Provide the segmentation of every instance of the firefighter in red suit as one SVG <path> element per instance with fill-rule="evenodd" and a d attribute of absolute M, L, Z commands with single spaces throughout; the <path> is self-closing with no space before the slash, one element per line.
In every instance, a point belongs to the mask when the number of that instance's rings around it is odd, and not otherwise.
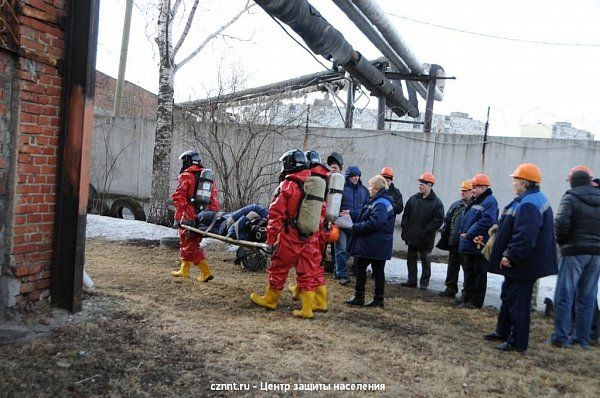
<path fill-rule="evenodd" d="M 176 191 L 172 195 L 175 208 L 175 222 L 182 224 L 191 226 L 195 225 L 197 213 L 201 210 L 193 203 L 196 195 L 197 185 L 197 177 L 203 169 L 201 157 L 196 151 L 189 150 L 185 152 L 178 158 L 182 160 L 182 167 L 178 178 Z M 200 246 L 202 235 L 194 233 L 183 228 L 179 228 L 180 246 L 180 255 L 181 263 L 179 271 L 174 271 L 170 274 L 175 277 L 188 277 L 191 265 L 195 265 L 199 268 L 201 275 L 198 279 L 201 282 L 207 282 L 213 279 L 213 275 L 208 263 L 204 252 Z M 213 181 L 211 188 L 210 199 L 206 209 L 217 211 L 219 210 L 219 203 L 217 199 L 217 191 L 216 186 Z"/>
<path fill-rule="evenodd" d="M 316 269 L 316 280 L 315 297 L 313 307 L 313 311 L 321 311 L 325 312 L 328 310 L 327 299 L 327 287 L 325 277 L 325 270 L 323 266 L 322 259 L 329 237 L 330 231 L 329 227 L 325 228 L 329 223 L 325 221 L 326 209 L 326 203 L 323 201 L 323 205 L 317 242 L 318 255 L 312 259 L 314 269 Z M 319 155 L 316 151 L 308 151 L 304 153 L 309 163 L 309 168 L 311 175 L 321 177 L 327 181 L 331 173 L 330 169 L 322 164 Z M 296 284 L 288 286 L 294 300 L 297 300 L 300 290 Z"/>
<path fill-rule="evenodd" d="M 307 168 L 308 164 L 306 157 L 301 150 L 293 150 L 285 153 L 280 159 L 282 163 L 282 170 L 280 176 L 280 184 L 270 204 L 267 228 L 267 251 L 272 253 L 270 265 L 268 269 L 268 287 L 263 297 L 253 292 L 249 298 L 256 305 L 270 309 L 276 309 L 290 269 L 295 267 L 302 309 L 293 311 L 293 316 L 305 318 L 313 318 L 312 310 L 315 294 L 315 277 L 317 271 L 314 264 L 314 258 L 318 256 L 318 242 L 319 234 L 313 234 L 302 237 L 295 224 L 303 194 L 300 184 L 310 177 L 311 173 Z"/>

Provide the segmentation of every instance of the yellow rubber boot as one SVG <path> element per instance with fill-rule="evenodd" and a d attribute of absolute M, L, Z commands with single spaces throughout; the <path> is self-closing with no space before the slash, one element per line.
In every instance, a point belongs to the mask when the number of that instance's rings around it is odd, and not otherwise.
<path fill-rule="evenodd" d="M 327 296 L 327 286 L 325 285 L 321 285 L 316 288 L 314 302 L 313 307 L 313 311 L 317 311 L 326 312 L 328 311 Z"/>
<path fill-rule="evenodd" d="M 203 282 L 207 282 L 213 279 L 214 279 L 214 277 L 206 259 L 202 259 L 199 263 L 196 264 L 200 271 L 201 275 L 201 276 L 197 278 L 198 281 Z"/>
<path fill-rule="evenodd" d="M 301 310 L 293 310 L 293 316 L 297 317 L 306 318 L 314 318 L 313 311 L 313 307 L 315 296 L 315 291 L 300 291 L 299 296 L 302 306 Z"/>
<path fill-rule="evenodd" d="M 289 285 L 288 286 L 288 290 L 290 291 L 293 300 L 298 300 L 299 288 L 298 290 L 297 284 L 291 284 Z"/>
<path fill-rule="evenodd" d="M 251 301 L 255 304 L 259 306 L 273 310 L 273 309 L 277 308 L 279 298 L 281 294 L 281 290 L 276 290 L 268 286 L 264 296 L 260 296 L 254 292 L 250 296 Z"/>
<path fill-rule="evenodd" d="M 173 271 L 171 272 L 171 276 L 176 277 L 186 277 L 186 279 L 189 275 L 189 271 L 192 264 L 192 262 L 183 260 L 181 260 L 181 263 L 179 271 Z"/>

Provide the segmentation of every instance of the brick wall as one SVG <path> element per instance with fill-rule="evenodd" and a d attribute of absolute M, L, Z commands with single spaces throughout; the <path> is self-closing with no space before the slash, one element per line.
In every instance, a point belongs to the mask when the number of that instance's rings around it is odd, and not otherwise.
<path fill-rule="evenodd" d="M 18 32 L 19 48 L 14 71 L 16 79 L 14 94 L 16 106 L 8 110 L 17 130 L 12 137 L 15 148 L 13 156 L 3 160 L 0 151 L 0 173 L 3 162 L 5 168 L 12 168 L 15 176 L 13 184 L 8 184 L 6 192 L 13 200 L 6 210 L 6 216 L 13 220 L 13 229 L 5 232 L 5 242 L 9 252 L 4 269 L 3 279 L 10 279 L 11 286 L 18 285 L 18 290 L 13 288 L 8 294 L 8 305 L 34 302 L 49 296 L 53 242 L 54 215 L 56 199 L 57 163 L 60 123 L 62 80 L 59 70 L 60 61 L 64 56 L 65 34 L 59 23 L 60 17 L 66 13 L 66 0 L 22 0 L 18 9 Z M 0 71 L 10 65 L 0 56 Z M 0 113 L 4 108 L 0 99 Z"/>
<path fill-rule="evenodd" d="M 145 89 L 130 82 L 125 81 L 123 92 L 121 111 L 121 116 L 127 117 L 138 118 L 156 119 L 157 99 L 157 95 Z M 95 90 L 94 106 L 97 113 L 102 115 L 111 116 L 113 112 L 116 86 L 116 79 L 99 71 L 96 71 Z"/>

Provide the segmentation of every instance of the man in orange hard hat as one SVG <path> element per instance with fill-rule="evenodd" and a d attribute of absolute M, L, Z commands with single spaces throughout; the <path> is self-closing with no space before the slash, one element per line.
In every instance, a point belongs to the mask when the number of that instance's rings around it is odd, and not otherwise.
<path fill-rule="evenodd" d="M 481 252 L 483 247 L 489 238 L 488 230 L 496 223 L 498 215 L 498 203 L 492 193 L 490 180 L 488 176 L 480 173 L 475 175 L 472 180 L 473 194 L 473 200 L 466 208 L 458 226 L 459 238 L 459 252 L 462 256 L 465 278 L 464 296 L 456 302 L 468 309 L 482 308 L 484 301 L 487 283 L 486 261 Z M 481 236 L 480 244 L 476 244 L 473 239 Z"/>
<path fill-rule="evenodd" d="M 418 180 L 418 193 L 410 197 L 406 204 L 402 218 L 401 225 L 402 230 L 401 236 L 408 246 L 407 262 L 408 272 L 408 281 L 401 283 L 401 286 L 417 288 L 417 257 L 421 258 L 422 271 L 420 281 L 421 290 L 427 290 L 431 273 L 431 265 L 430 254 L 433 248 L 436 232 L 442 226 L 444 218 L 444 208 L 442 203 L 435 193 L 432 188 L 435 183 L 435 176 L 431 173 L 427 172 L 422 174 Z"/>
<path fill-rule="evenodd" d="M 459 238 L 459 234 L 457 228 L 461 216 L 473 197 L 472 186 L 472 180 L 469 179 L 462 182 L 460 188 L 460 194 L 461 198 L 452 204 L 446 214 L 440 240 L 437 245 L 439 249 L 448 251 L 448 261 L 447 276 L 445 282 L 446 289 L 438 294 L 445 297 L 455 298 L 458 291 L 458 282 L 461 263 L 461 257 L 458 250 Z"/>
<path fill-rule="evenodd" d="M 557 260 L 553 213 L 547 198 L 540 190 L 540 184 L 542 180 L 541 170 L 535 164 L 525 163 L 518 166 L 512 174 L 515 199 L 505 207 L 499 221 L 494 243 L 487 266 L 489 272 L 505 275 L 501 290 L 501 306 L 495 331 L 483 337 L 490 341 L 504 341 L 495 348 L 504 351 L 526 352 L 528 346 L 532 290 L 537 279 L 557 273 Z"/>
<path fill-rule="evenodd" d="M 388 196 L 392 199 L 392 203 L 394 210 L 394 214 L 398 215 L 402 213 L 404 205 L 402 195 L 398 188 L 394 185 L 393 181 L 394 175 L 394 171 L 391 167 L 385 166 L 381 171 L 380 175 L 384 177 L 384 178 L 388 184 Z"/>

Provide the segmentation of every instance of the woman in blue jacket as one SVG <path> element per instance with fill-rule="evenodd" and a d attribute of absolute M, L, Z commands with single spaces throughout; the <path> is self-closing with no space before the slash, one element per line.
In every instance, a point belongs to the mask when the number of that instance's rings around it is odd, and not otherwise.
<path fill-rule="evenodd" d="M 386 260 L 391 259 L 395 216 L 392 202 L 388 197 L 387 183 L 384 178 L 378 175 L 369 180 L 369 189 L 370 201 L 359 211 L 350 211 L 346 213 L 350 215 L 353 221 L 352 232 L 352 238 L 349 245 L 349 252 L 355 257 L 357 270 L 355 292 L 355 296 L 345 302 L 348 304 L 361 306 L 365 305 L 365 299 L 366 269 L 371 265 L 375 281 L 374 300 L 365 306 L 370 307 L 383 307 L 385 278 L 384 269 Z"/>

